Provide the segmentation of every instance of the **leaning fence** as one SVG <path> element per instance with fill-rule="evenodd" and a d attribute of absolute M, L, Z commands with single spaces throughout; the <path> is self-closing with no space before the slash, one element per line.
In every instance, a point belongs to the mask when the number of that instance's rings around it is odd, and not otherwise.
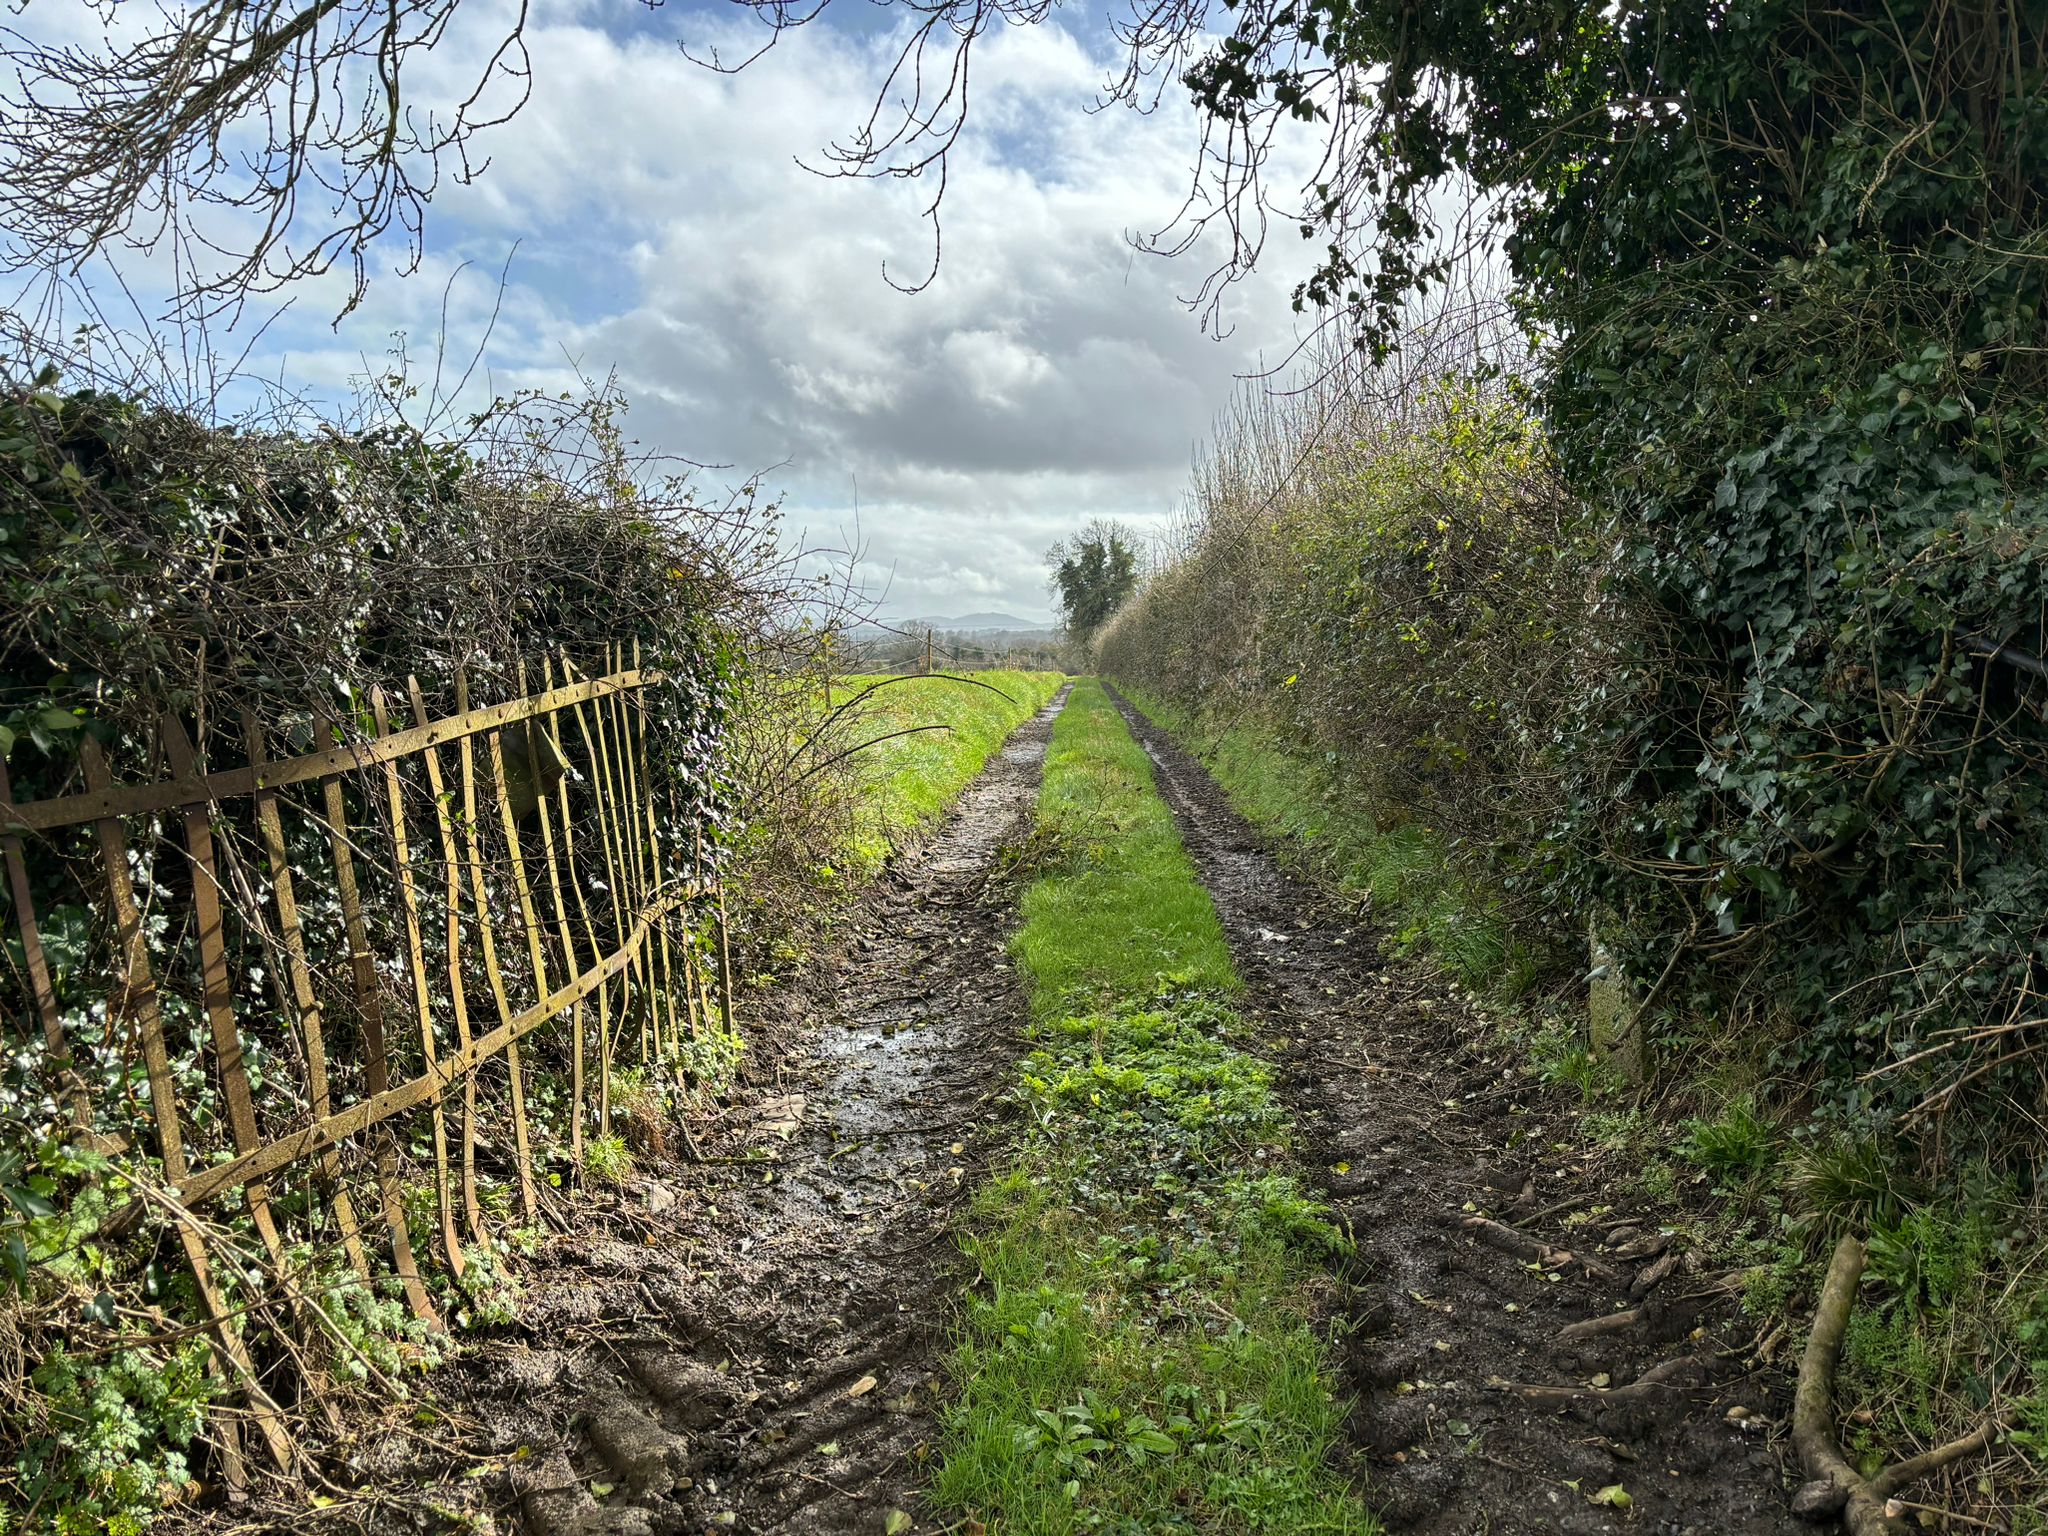
<path fill-rule="evenodd" d="M 537 692 L 518 666 L 519 698 L 471 708 L 467 676 L 453 677 L 453 712 L 436 718 L 415 678 L 399 700 L 373 690 L 355 720 L 239 721 L 239 764 L 210 768 L 179 717 L 162 718 L 154 782 L 119 784 L 94 742 L 81 746 L 85 792 L 15 804 L 0 761 L 0 834 L 26 992 L 53 1093 L 79 1134 L 123 1160 L 125 1201 L 99 1227 L 117 1233 L 153 1210 L 177 1236 L 223 1381 L 241 1401 L 220 1436 L 232 1474 L 244 1422 L 278 1462 L 292 1454 L 277 1402 L 278 1365 L 252 1352 L 251 1301 L 228 1295 L 211 1204 L 248 1219 L 280 1332 L 315 1341 L 293 1355 L 299 1374 L 318 1369 L 320 1319 L 299 1318 L 286 1230 L 326 1240 L 362 1280 L 394 1278 L 416 1318 L 439 1326 L 424 1264 L 458 1280 L 494 1224 L 479 1193 L 481 1159 L 517 1196 L 519 1221 L 539 1223 L 553 1186 L 581 1169 L 586 1135 L 609 1135 L 615 1072 L 677 1063 L 705 1032 L 730 1030 L 731 982 L 720 894 L 700 838 L 650 771 L 646 695 L 661 679 L 640 669 L 636 650 L 587 678 L 562 659 L 540 663 Z M 34 898 L 59 858 L 88 897 L 108 975 L 93 989 L 55 980 Z M 562 1172 L 536 1180 L 535 1117 L 543 1112 Z M 529 1052 L 542 1052 L 548 1107 L 534 1108 Z"/>

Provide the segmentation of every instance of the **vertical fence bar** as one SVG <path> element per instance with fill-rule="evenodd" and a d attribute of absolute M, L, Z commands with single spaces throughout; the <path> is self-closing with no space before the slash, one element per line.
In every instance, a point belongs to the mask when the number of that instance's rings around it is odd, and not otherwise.
<path fill-rule="evenodd" d="M 262 1144 L 232 1000 L 232 981 L 226 957 L 223 912 L 208 802 L 202 800 L 181 808 L 192 884 L 192 905 L 200 954 L 203 996 L 231 1135 L 237 1155 L 246 1155 Z M 242 1188 L 251 1218 L 275 1269 L 284 1274 L 284 1249 L 263 1182 L 253 1180 Z M 162 716 L 162 739 L 173 776 L 195 780 L 200 772 L 194 749 L 181 722 L 172 714 Z"/>
<path fill-rule="evenodd" d="M 574 822 L 571 812 L 568 780 L 566 775 L 560 787 L 562 806 L 565 860 L 587 942 L 594 957 L 602 953 L 582 881 L 578 876 Z M 610 988 L 608 982 L 597 991 L 598 1031 L 598 1129 L 600 1135 L 609 1135 L 610 1079 L 612 1039 L 609 1004 Z M 590 781 L 594 808 L 601 821 L 603 806 L 598 784 L 596 757 L 580 704 L 573 707 L 591 768 Z M 565 652 L 561 657 L 564 682 L 577 675 Z"/>
<path fill-rule="evenodd" d="M 457 850 L 451 794 L 444 779 L 437 748 L 429 746 L 419 753 L 425 763 L 438 826 L 445 875 L 446 946 L 451 1003 L 459 1048 L 466 1051 L 472 1040 L 461 961 L 462 864 Z M 461 1194 L 465 1225 L 473 1241 L 483 1241 L 484 1231 L 476 1185 L 475 1134 L 477 1112 L 475 1073 L 464 1073 L 460 1139 Z M 416 725 L 425 725 L 429 719 L 418 679 L 409 675 L 407 684 Z"/>
<path fill-rule="evenodd" d="M 649 898 L 660 890 L 664 881 L 655 798 L 647 753 L 645 697 L 637 689 L 631 701 L 621 701 L 635 721 L 636 748 L 638 756 L 640 797 L 635 807 L 636 823 L 644 816 L 648 850 Z M 661 982 L 656 989 L 656 1000 L 664 1022 L 671 1052 L 681 1043 L 675 999 L 674 968 L 666 919 L 658 927 L 658 945 L 649 945 L 650 969 L 658 948 Z M 632 662 L 636 674 L 642 668 L 641 644 L 636 637 L 632 647 Z"/>
<path fill-rule="evenodd" d="M 431 990 L 427 973 L 401 776 L 394 760 L 383 764 L 384 787 L 393 840 L 394 858 L 408 947 L 409 973 L 424 1062 L 430 1069 L 438 1063 Z M 455 1220 L 443 1092 L 436 1091 L 428 1102 L 435 1161 L 436 1199 L 442 1251 L 450 1273 L 459 1280 L 466 1273 L 467 1261 Z M 373 714 L 380 737 L 390 733 L 389 703 L 381 688 L 373 688 L 371 698 Z M 424 714 L 417 714 L 414 724 L 425 725 Z"/>
<path fill-rule="evenodd" d="M 307 1068 L 309 1101 L 315 1118 L 323 1118 L 332 1111 L 322 1013 L 312 981 L 302 925 L 299 919 L 282 820 L 275 791 L 258 788 L 252 796 L 265 855 L 270 865 L 273 893 Z M 360 1240 L 357 1213 L 340 1176 L 340 1159 L 337 1150 L 329 1146 L 315 1160 L 318 1176 L 327 1191 L 349 1265 L 366 1281 L 370 1269 Z M 248 759 L 252 767 L 260 767 L 267 759 L 263 728 L 253 712 L 243 711 L 243 725 Z"/>
<path fill-rule="evenodd" d="M 730 1033 L 723 1016 L 714 1012 L 708 976 L 712 965 L 716 936 L 715 932 L 706 936 L 705 954 L 696 957 L 695 978 L 698 1003 L 704 1017 L 706 1029 Z M 700 825 L 693 828 L 693 877 L 699 889 L 699 899 L 706 883 L 703 874 L 705 868 L 702 829 Z"/>
<path fill-rule="evenodd" d="M 459 769 L 463 802 L 462 831 L 467 854 L 474 909 L 478 920 L 482 956 L 502 1027 L 514 1018 L 498 956 L 482 856 L 477 810 L 473 740 L 466 733 L 459 742 Z M 537 1216 L 537 1198 L 533 1187 L 526 1138 L 523 1076 L 517 1042 L 509 1042 L 505 1050 L 514 1119 L 516 1173 L 519 1181 L 523 1212 L 530 1221 Z M 458 709 L 467 710 L 467 686 L 465 674 L 457 669 Z"/>
<path fill-rule="evenodd" d="M 736 1007 L 731 960 L 729 929 L 722 881 L 715 886 L 717 918 L 716 936 L 722 985 L 723 1029 L 729 1034 L 736 1030 Z"/>
<path fill-rule="evenodd" d="M 638 837 L 637 797 L 631 759 L 631 749 L 620 695 L 610 694 L 593 705 L 601 723 L 609 715 L 613 748 L 612 759 L 617 778 L 618 800 L 613 825 L 621 843 L 619 864 L 628 881 L 629 901 L 622 922 L 645 906 L 648 896 Z M 645 950 L 635 954 L 628 972 L 641 981 L 640 1042 L 642 1066 L 651 1065 L 659 1051 L 659 1021 L 648 995 L 652 990 L 645 973 Z M 615 674 L 622 670 L 624 657 L 618 646 L 608 648 L 608 672 Z"/>
<path fill-rule="evenodd" d="M 581 700 L 573 707 L 592 771 L 592 787 L 616 941 L 624 947 L 627 897 L 613 827 L 611 772 L 601 712 L 593 701 L 586 717 L 585 704 Z M 614 1061 L 615 1031 L 607 1026 L 600 1064 L 599 1120 L 601 1134 L 609 1134 L 610 1074 Z M 618 1033 L 624 1031 L 630 1012 L 630 980 L 624 972 L 619 979 Z M 565 671 L 572 671 L 565 658 Z"/>
<path fill-rule="evenodd" d="M 180 1129 L 174 1077 L 169 1062 L 147 943 L 129 874 L 126 838 L 118 817 L 95 820 L 123 962 L 121 1005 L 134 1017 L 141 1036 L 159 1152 L 167 1180 L 175 1185 L 188 1171 Z M 283 1428 L 277 1406 L 262 1388 L 231 1314 L 213 1279 L 203 1237 L 189 1213 L 176 1206 L 173 1195 L 173 1221 L 212 1333 L 216 1355 L 226 1372 L 241 1384 L 258 1430 L 277 1466 L 288 1469 L 293 1463 L 293 1448 Z M 81 763 L 89 790 L 99 792 L 112 788 L 111 776 L 98 743 L 87 737 L 80 745 Z M 231 1471 L 239 1465 L 239 1452 L 228 1437 L 226 1460 Z M 232 1437 L 232 1420 L 222 1427 Z"/>
<path fill-rule="evenodd" d="M 545 786 L 536 781 L 536 803 L 557 933 L 566 973 L 573 977 L 580 969 L 562 886 L 561 865 Z M 583 1159 L 583 1127 L 585 1084 L 584 1002 L 580 999 L 574 1004 L 571 1022 L 571 1088 L 570 1153 L 572 1169 L 579 1177 Z M 570 806 L 567 773 L 557 783 L 565 840 L 568 834 Z M 552 663 L 544 656 L 542 660 L 542 687 L 547 691 L 554 689 Z M 554 740 L 554 714 L 547 716 L 548 747 L 560 758 L 559 744 Z M 537 721 L 531 729 L 542 729 Z"/>
<path fill-rule="evenodd" d="M 517 900 L 517 911 L 532 967 L 536 1004 L 549 994 L 543 937 L 533 899 L 511 800 L 500 731 L 491 731 L 488 742 L 495 797 L 497 801 L 503 833 L 506 839 Z M 523 1195 L 533 1191 L 529 1137 L 523 1094 L 515 1078 L 514 1103 Z M 537 803 L 541 794 L 540 769 L 529 736 L 528 765 L 534 777 Z M 508 1061 L 516 1045 L 508 1047 Z"/>
<path fill-rule="evenodd" d="M 331 854 L 350 955 L 351 977 L 364 1045 L 366 1086 L 373 1097 L 390 1086 L 381 1000 L 354 868 L 345 799 L 339 776 L 327 775 L 321 781 Z M 395 1268 L 413 1314 L 435 1328 L 441 1325 L 417 1269 L 399 1187 L 396 1151 L 388 1126 L 379 1125 L 372 1134 L 379 1195 Z M 331 726 L 322 723 L 322 733 L 331 736 Z"/>
<path fill-rule="evenodd" d="M 69 1101 L 73 1123 L 78 1130 L 90 1136 L 90 1108 L 86 1084 L 77 1071 L 63 1027 L 60 1011 L 33 907 L 20 835 L 11 829 L 0 836 L 0 854 L 4 859 L 22 941 L 30 994 L 42 1028 L 52 1087 L 59 1102 Z M 13 803 L 4 757 L 0 757 L 0 823 L 6 822 Z"/>

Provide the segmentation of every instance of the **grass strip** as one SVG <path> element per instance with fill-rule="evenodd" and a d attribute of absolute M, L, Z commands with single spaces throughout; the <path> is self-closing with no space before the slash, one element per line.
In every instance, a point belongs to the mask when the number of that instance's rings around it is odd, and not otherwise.
<path fill-rule="evenodd" d="M 1259 720 L 1219 726 L 1167 700 L 1113 679 L 1130 702 L 1204 763 L 1244 819 L 1279 839 L 1283 853 L 1330 883 L 1370 899 L 1398 949 L 1428 951 L 1459 981 L 1509 1003 L 1528 995 L 1542 970 L 1535 948 L 1515 938 L 1501 906 L 1479 883 L 1454 871 L 1448 851 L 1430 828 L 1407 821 L 1381 826 L 1320 756 L 1288 750 L 1272 726 Z"/>
<path fill-rule="evenodd" d="M 846 748 L 869 742 L 854 758 L 864 786 L 843 857 L 858 874 L 872 874 L 906 836 L 938 818 L 1017 727 L 1037 713 L 1056 693 L 1065 679 L 1059 672 L 989 671 L 973 673 L 973 682 L 942 675 L 897 678 L 863 677 L 836 682 L 829 704 L 836 706 L 863 695 L 841 726 Z"/>
<path fill-rule="evenodd" d="M 1289 1167 L 1290 1123 L 1230 1001 L 1239 989 L 1217 918 L 1152 782 L 1150 764 L 1094 681 L 1079 683 L 1052 736 L 1032 856 L 1040 864 L 1014 948 L 1032 984 L 1033 1046 L 1012 1092 L 1027 1113 L 1009 1164 L 975 1199 L 964 1247 L 978 1269 L 951 1363 L 956 1391 L 932 1498 L 1002 1536 L 1055 1536 L 1067 1532 L 1373 1532 L 1377 1527 L 1331 1459 L 1344 1423 L 1314 1319 L 1328 1261 L 1344 1241 Z"/>

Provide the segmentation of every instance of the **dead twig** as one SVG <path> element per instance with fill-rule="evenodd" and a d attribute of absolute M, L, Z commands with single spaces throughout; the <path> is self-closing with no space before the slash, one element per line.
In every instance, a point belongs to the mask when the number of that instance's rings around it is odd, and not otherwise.
<path fill-rule="evenodd" d="M 1588 1275 L 1610 1283 L 1619 1284 L 1620 1274 L 1609 1266 L 1566 1249 L 1556 1248 L 1504 1224 L 1483 1216 L 1472 1216 L 1464 1219 L 1461 1226 L 1489 1245 L 1529 1262 L 1537 1263 L 1546 1268 L 1558 1268 L 1577 1263 Z"/>
<path fill-rule="evenodd" d="M 1516 1393 L 1536 1407 L 1563 1407 L 1579 1403 L 1615 1404 L 1637 1401 L 1661 1392 L 1684 1390 L 1700 1385 L 1699 1381 L 1685 1378 L 1703 1375 L 1706 1363 L 1700 1356 L 1688 1355 L 1660 1363 L 1646 1371 L 1634 1382 L 1620 1388 L 1607 1388 L 1514 1383 L 1496 1379 L 1491 1385 Z"/>

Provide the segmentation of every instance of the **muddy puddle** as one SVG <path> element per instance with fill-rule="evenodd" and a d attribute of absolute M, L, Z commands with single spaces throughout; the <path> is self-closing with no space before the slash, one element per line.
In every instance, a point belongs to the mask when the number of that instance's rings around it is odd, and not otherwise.
<path fill-rule="evenodd" d="M 520 1306 L 520 1324 L 442 1374 L 441 1467 L 457 1434 L 474 1453 L 468 1507 L 477 1488 L 534 1536 L 666 1536 L 670 1533 L 882 1532 L 896 1510 L 913 1513 L 936 1432 L 944 1337 L 961 1268 L 949 1231 L 999 1141 L 996 1103 L 1027 1019 L 1022 988 L 1004 952 L 1015 897 L 1000 856 L 1029 833 L 1049 733 L 1064 692 L 996 755 L 928 842 L 898 859 L 799 982 L 754 1004 L 757 1065 L 717 1118 L 693 1123 L 693 1145 L 617 1194 L 584 1198 L 594 1235 L 555 1243 Z M 434 1459 L 417 1436 L 400 1435 L 355 1457 L 357 1474 L 398 1489 L 360 1523 L 371 1529 L 419 1529 L 432 1491 L 403 1484 Z"/>

